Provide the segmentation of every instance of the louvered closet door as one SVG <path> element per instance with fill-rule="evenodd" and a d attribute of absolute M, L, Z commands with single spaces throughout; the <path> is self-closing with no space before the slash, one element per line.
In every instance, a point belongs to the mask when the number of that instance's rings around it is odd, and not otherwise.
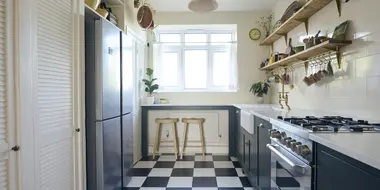
<path fill-rule="evenodd" d="M 70 190 L 74 189 L 74 154 L 73 111 L 73 15 L 73 0 L 35 0 L 37 4 L 36 8 L 37 24 L 37 78 L 36 107 L 37 111 L 35 117 L 35 163 L 36 175 L 35 190 Z"/>

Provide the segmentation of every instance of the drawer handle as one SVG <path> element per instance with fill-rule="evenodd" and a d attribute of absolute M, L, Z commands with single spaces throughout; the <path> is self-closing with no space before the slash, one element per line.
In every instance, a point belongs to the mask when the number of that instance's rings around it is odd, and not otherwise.
<path fill-rule="evenodd" d="M 284 155 L 279 151 L 272 145 L 271 144 L 267 144 L 267 146 L 272 152 L 278 156 L 283 160 L 289 164 L 290 166 L 294 168 L 294 167 L 305 168 L 305 167 L 298 165 L 293 162 Z"/>

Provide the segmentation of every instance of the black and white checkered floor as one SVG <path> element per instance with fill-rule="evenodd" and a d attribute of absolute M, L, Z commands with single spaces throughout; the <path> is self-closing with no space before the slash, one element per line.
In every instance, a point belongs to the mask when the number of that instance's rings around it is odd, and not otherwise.
<path fill-rule="evenodd" d="M 129 176 L 132 176 L 132 179 L 128 185 L 124 190 L 253 190 L 247 178 L 243 173 L 240 165 L 236 158 L 222 155 L 210 155 L 209 153 L 203 161 L 202 155 L 184 156 L 182 160 L 178 158 L 176 159 L 174 155 L 166 155 L 164 154 L 153 159 L 152 156 L 141 159 L 138 163 L 136 163 L 133 169 L 129 171 Z"/>

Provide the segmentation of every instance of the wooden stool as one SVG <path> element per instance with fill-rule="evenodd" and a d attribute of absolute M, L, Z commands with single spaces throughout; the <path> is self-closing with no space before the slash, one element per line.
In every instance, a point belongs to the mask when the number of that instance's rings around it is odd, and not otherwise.
<path fill-rule="evenodd" d="M 197 124 L 199 125 L 200 135 L 201 149 L 202 147 L 203 161 L 205 158 L 205 150 L 204 137 L 204 133 L 203 124 L 205 121 L 205 119 L 203 118 L 184 118 L 183 117 L 182 122 L 185 123 L 184 130 L 183 141 L 181 155 L 181 159 L 183 158 L 183 154 L 186 146 L 187 138 L 187 133 L 189 125 L 190 124 Z M 200 147 L 198 146 L 193 146 L 196 147 Z M 198 142 L 200 141 L 196 141 L 194 142 Z"/>
<path fill-rule="evenodd" d="M 175 154 L 176 158 L 178 154 L 178 144 L 177 140 L 178 140 L 176 128 L 177 128 L 177 122 L 179 122 L 179 119 L 177 118 L 158 118 L 154 120 L 157 124 L 157 128 L 155 140 L 153 151 L 153 159 L 154 159 L 156 155 L 156 151 L 158 152 L 159 150 L 160 142 L 174 142 Z M 173 141 L 161 141 L 161 130 L 162 124 L 172 124 Z"/>

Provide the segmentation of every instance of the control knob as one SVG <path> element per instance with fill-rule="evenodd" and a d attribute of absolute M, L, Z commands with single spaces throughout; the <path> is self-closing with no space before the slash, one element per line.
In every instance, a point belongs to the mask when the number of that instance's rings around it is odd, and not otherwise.
<path fill-rule="evenodd" d="M 278 131 L 274 131 L 276 132 L 272 132 L 271 136 L 272 138 L 281 139 L 281 133 Z"/>
<path fill-rule="evenodd" d="M 297 147 L 296 145 L 297 149 L 296 153 L 301 156 L 305 158 L 306 157 L 310 155 L 311 153 L 311 152 L 310 148 L 306 145 L 297 145 Z"/>
<path fill-rule="evenodd" d="M 291 143 L 297 142 L 297 141 L 293 139 L 290 139 L 286 140 L 286 147 L 291 148 Z"/>
<path fill-rule="evenodd" d="M 292 141 L 291 146 L 292 151 L 296 152 L 297 150 L 297 145 L 302 145 L 302 143 L 300 142 L 293 142 Z"/>
<path fill-rule="evenodd" d="M 281 139 L 281 143 L 284 145 L 286 145 L 287 141 L 287 140 L 291 140 L 293 138 L 289 137 L 282 137 Z"/>

